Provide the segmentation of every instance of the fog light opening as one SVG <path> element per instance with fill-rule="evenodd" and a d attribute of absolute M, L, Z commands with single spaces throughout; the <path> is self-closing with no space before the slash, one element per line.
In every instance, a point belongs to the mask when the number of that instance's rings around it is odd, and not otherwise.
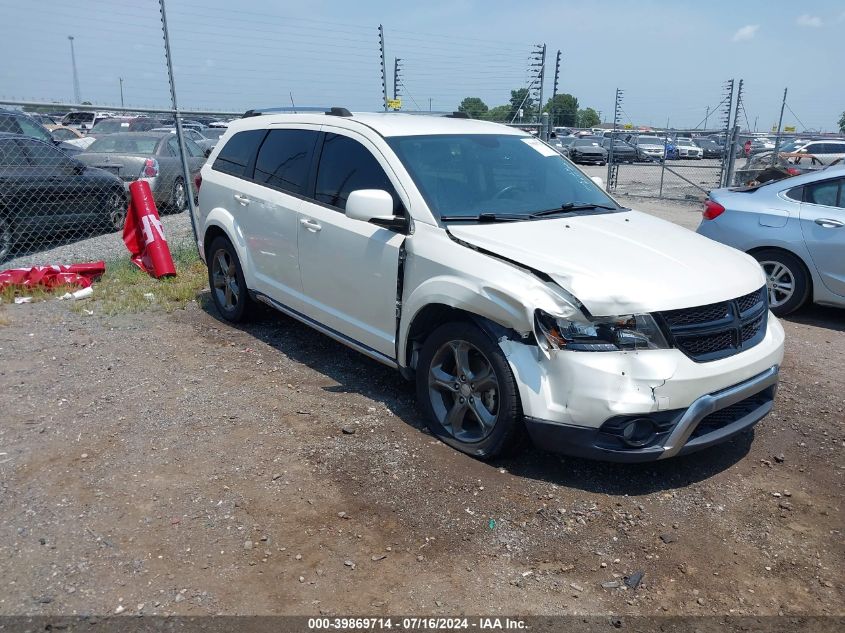
<path fill-rule="evenodd" d="M 656 427 L 652 420 L 645 418 L 638 418 L 628 421 L 622 428 L 622 439 L 624 443 L 631 447 L 637 448 L 645 446 L 652 442 L 656 435 Z"/>

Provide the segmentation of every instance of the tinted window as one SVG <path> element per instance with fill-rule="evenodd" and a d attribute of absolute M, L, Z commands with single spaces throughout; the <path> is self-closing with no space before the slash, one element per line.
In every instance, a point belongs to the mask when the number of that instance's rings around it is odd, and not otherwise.
<path fill-rule="evenodd" d="M 16 119 L 16 117 L 12 116 L 4 116 L 0 115 L 0 132 L 6 132 L 16 134 L 21 134 L 22 130 Z"/>
<path fill-rule="evenodd" d="M 59 167 L 72 168 L 72 161 L 62 152 L 53 145 L 29 139 L 21 139 L 19 142 L 23 147 L 28 156 L 31 163 L 36 166 L 54 168 Z"/>
<path fill-rule="evenodd" d="M 326 134 L 319 165 L 315 195 L 317 201 L 345 210 L 346 200 L 352 191 L 362 189 L 376 189 L 385 190 L 394 197 L 394 210 L 398 208 L 399 201 L 393 187 L 382 168 L 373 155 L 360 143 L 347 137 L 330 133 Z"/>
<path fill-rule="evenodd" d="M 74 112 L 65 116 L 62 122 L 66 125 L 83 124 L 81 123 L 90 124 L 94 119 L 94 114 L 89 112 Z"/>
<path fill-rule="evenodd" d="M 80 137 L 71 130 L 72 129 L 66 128 L 56 128 L 51 134 L 54 139 L 62 141 L 70 140 L 75 139 Z"/>
<path fill-rule="evenodd" d="M 840 182 L 839 180 L 821 182 L 805 186 L 805 202 L 821 205 L 830 206 L 837 206 L 837 202 Z"/>
<path fill-rule="evenodd" d="M 5 140 L 0 140 L 0 168 L 14 168 L 29 166 L 25 153 L 15 140 L 7 139 Z"/>
<path fill-rule="evenodd" d="M 292 193 L 301 194 L 305 193 L 306 182 L 311 154 L 319 134 L 315 131 L 307 130 L 271 130 L 261 146 L 256 160 L 254 181 Z"/>
<path fill-rule="evenodd" d="M 246 169 L 255 155 L 261 142 L 265 135 L 265 130 L 251 130 L 235 134 L 225 145 L 216 159 L 212 167 L 215 170 L 238 177 L 251 177 L 251 174 L 245 174 Z"/>
<path fill-rule="evenodd" d="M 791 189 L 786 192 L 786 196 L 791 199 L 798 201 L 802 201 L 803 197 L 804 187 L 800 186 Z"/>
<path fill-rule="evenodd" d="M 27 117 L 21 117 L 19 120 L 19 124 L 23 130 L 23 134 L 46 142 L 51 142 L 51 138 L 48 132 L 41 125 Z"/>
<path fill-rule="evenodd" d="M 185 141 L 186 149 L 189 156 L 194 157 L 204 157 L 205 155 L 203 149 L 192 140 L 186 138 Z"/>

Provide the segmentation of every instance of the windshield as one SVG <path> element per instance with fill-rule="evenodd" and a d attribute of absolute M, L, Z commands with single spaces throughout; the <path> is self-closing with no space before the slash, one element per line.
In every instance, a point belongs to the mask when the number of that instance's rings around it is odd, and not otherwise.
<path fill-rule="evenodd" d="M 97 139 L 86 151 L 93 153 L 145 154 L 153 154 L 161 137 L 156 137 L 121 135 L 112 135 Z"/>
<path fill-rule="evenodd" d="M 63 124 L 68 125 L 78 124 L 83 123 L 91 123 L 94 119 L 94 114 L 90 112 L 73 112 L 66 115 L 63 120 Z"/>
<path fill-rule="evenodd" d="M 594 139 L 578 139 L 572 144 L 575 146 L 599 146 L 598 141 Z"/>
<path fill-rule="evenodd" d="M 388 142 L 406 168 L 434 214 L 441 217 L 475 217 L 483 213 L 501 213 L 513 216 L 527 216 L 534 212 L 558 208 L 565 204 L 584 205 L 603 205 L 616 209 L 617 205 L 585 175 L 537 138 L 503 134 L 479 135 L 437 135 L 386 138 Z"/>
<path fill-rule="evenodd" d="M 226 132 L 226 128 L 212 128 L 203 128 L 200 133 L 203 136 L 208 139 L 218 139 Z"/>
<path fill-rule="evenodd" d="M 92 128 L 90 133 L 111 133 L 121 131 L 127 131 L 129 126 L 129 122 L 115 119 L 103 120 L 95 124 Z"/>
<path fill-rule="evenodd" d="M 636 143 L 641 144 L 662 145 L 663 141 L 659 138 L 655 136 L 641 136 L 637 138 Z"/>

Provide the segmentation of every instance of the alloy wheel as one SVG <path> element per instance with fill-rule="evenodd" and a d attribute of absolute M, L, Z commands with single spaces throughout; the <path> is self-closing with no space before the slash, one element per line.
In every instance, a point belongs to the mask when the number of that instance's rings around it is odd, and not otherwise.
<path fill-rule="evenodd" d="M 112 193 L 109 197 L 108 205 L 109 213 L 109 219 L 111 226 L 114 230 L 120 230 L 124 227 L 125 219 L 127 211 L 125 201 L 123 197 L 117 193 Z"/>
<path fill-rule="evenodd" d="M 181 180 L 177 180 L 174 186 L 173 195 L 173 207 L 178 213 L 185 209 L 187 199 L 186 190 L 184 184 Z"/>
<path fill-rule="evenodd" d="M 774 261 L 761 261 L 759 262 L 765 273 L 770 307 L 776 308 L 781 306 L 790 300 L 794 296 L 796 284 L 795 278 L 791 270 L 786 266 L 780 262 Z"/>
<path fill-rule="evenodd" d="M 236 309 L 241 296 L 241 290 L 238 282 L 236 265 L 230 253 L 224 249 L 220 249 L 214 255 L 212 262 L 212 269 L 213 289 L 218 305 L 226 311 L 230 312 Z"/>
<path fill-rule="evenodd" d="M 497 420 L 500 400 L 499 383 L 494 369 L 488 358 L 476 347 L 467 341 L 453 340 L 442 345 L 433 356 L 428 373 L 429 396 L 438 422 L 456 439 L 463 442 L 478 442 L 484 439 L 492 432 Z"/>

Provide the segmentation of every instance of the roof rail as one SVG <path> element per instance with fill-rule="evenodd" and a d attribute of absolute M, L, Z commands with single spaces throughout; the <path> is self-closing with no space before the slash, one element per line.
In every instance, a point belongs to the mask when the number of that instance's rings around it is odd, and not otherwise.
<path fill-rule="evenodd" d="M 332 107 L 324 113 L 330 116 L 347 117 L 351 117 L 352 113 L 348 109 L 341 107 Z"/>
<path fill-rule="evenodd" d="M 443 115 L 447 118 L 451 118 L 470 119 L 469 115 L 465 112 L 456 111 L 449 114 Z"/>

